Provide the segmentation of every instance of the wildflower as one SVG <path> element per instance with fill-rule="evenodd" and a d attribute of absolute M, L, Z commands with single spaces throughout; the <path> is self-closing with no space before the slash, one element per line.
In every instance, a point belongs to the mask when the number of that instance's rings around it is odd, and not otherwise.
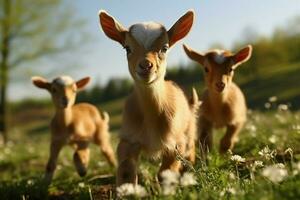
<path fill-rule="evenodd" d="M 162 180 L 163 178 L 162 184 L 165 185 L 172 185 L 176 184 L 174 185 L 178 184 L 179 180 L 178 181 L 179 175 L 179 174 L 173 171 L 169 170 L 164 170 L 161 174 Z"/>
<path fill-rule="evenodd" d="M 126 183 L 116 188 L 118 197 L 133 196 L 144 197 L 148 194 L 147 193 L 145 189 L 145 188 L 140 185 L 135 185 L 130 183 Z"/>
<path fill-rule="evenodd" d="M 227 152 L 229 155 L 233 155 L 233 153 L 231 149 L 228 149 Z"/>
<path fill-rule="evenodd" d="M 220 197 L 223 197 L 225 194 L 225 190 L 222 190 L 220 193 Z"/>
<path fill-rule="evenodd" d="M 289 109 L 288 106 L 289 105 L 283 104 L 279 104 L 278 106 L 278 110 L 283 111 L 287 111 Z"/>
<path fill-rule="evenodd" d="M 220 196 L 223 197 L 226 193 L 229 194 L 235 195 L 237 192 L 235 188 L 231 187 L 228 187 L 224 189 L 220 192 Z"/>
<path fill-rule="evenodd" d="M 274 135 L 272 135 L 269 139 L 270 142 L 274 144 L 275 143 L 277 142 L 277 137 Z"/>
<path fill-rule="evenodd" d="M 227 192 L 234 195 L 235 193 L 236 195 L 236 189 L 234 188 L 229 188 L 228 187 Z"/>
<path fill-rule="evenodd" d="M 255 168 L 258 167 L 263 167 L 263 162 L 261 161 L 255 161 L 253 165 Z"/>
<path fill-rule="evenodd" d="M 245 158 L 242 157 L 238 155 L 233 155 L 232 157 L 231 155 L 231 160 L 237 163 L 240 163 L 245 162 Z"/>
<path fill-rule="evenodd" d="M 250 164 L 250 168 L 252 172 L 256 171 L 256 168 L 259 168 L 264 166 L 262 161 L 254 161 L 254 163 Z"/>
<path fill-rule="evenodd" d="M 27 181 L 27 185 L 32 186 L 34 183 L 34 181 L 30 179 L 28 180 Z"/>
<path fill-rule="evenodd" d="M 286 154 L 289 153 L 291 155 L 293 155 L 293 150 L 291 148 L 287 148 L 284 153 Z"/>
<path fill-rule="evenodd" d="M 176 186 L 171 186 L 163 185 L 162 190 L 163 188 L 162 192 L 163 190 L 163 195 L 174 195 L 176 192 Z"/>
<path fill-rule="evenodd" d="M 292 171 L 293 175 L 296 175 L 300 173 L 300 160 L 299 162 L 295 163 L 297 164 L 293 163 L 293 173 Z"/>
<path fill-rule="evenodd" d="M 256 132 L 257 129 L 255 125 L 251 125 L 250 128 L 250 129 L 252 132 Z"/>
<path fill-rule="evenodd" d="M 180 183 L 182 186 L 186 186 L 195 185 L 197 184 L 196 178 L 195 178 L 194 174 L 187 172 L 185 173 L 184 173 L 182 177 L 180 179 Z"/>
<path fill-rule="evenodd" d="M 247 124 L 247 126 L 245 127 L 250 133 L 252 137 L 256 137 L 256 135 L 257 127 L 255 125 L 251 124 Z"/>
<path fill-rule="evenodd" d="M 273 159 L 276 154 L 276 150 L 272 150 L 272 152 L 267 145 L 266 147 L 265 147 L 260 151 L 258 153 L 259 155 L 268 160 Z"/>
<path fill-rule="evenodd" d="M 277 97 L 276 96 L 272 96 L 270 97 L 269 98 L 269 102 L 276 102 L 277 101 Z"/>
<path fill-rule="evenodd" d="M 253 180 L 255 179 L 255 175 L 254 172 L 255 172 L 257 168 L 263 167 L 263 162 L 261 161 L 254 161 L 254 163 L 251 163 L 249 167 L 250 171 L 250 179 Z"/>
<path fill-rule="evenodd" d="M 80 182 L 79 184 L 78 182 L 78 185 L 80 188 L 84 188 L 85 187 L 85 183 L 84 182 Z"/>
<path fill-rule="evenodd" d="M 288 174 L 286 168 L 285 170 L 285 166 L 281 163 L 265 167 L 264 170 L 263 168 L 262 175 L 267 178 L 274 183 L 278 183 L 284 180 Z"/>
<path fill-rule="evenodd" d="M 285 168 L 285 165 L 282 163 L 277 163 L 273 165 L 277 166 L 275 167 L 281 168 Z"/>
<path fill-rule="evenodd" d="M 179 174 L 170 170 L 166 170 L 161 173 L 162 180 L 163 178 L 162 184 L 163 194 L 166 195 L 174 195 L 176 191 L 177 184 L 179 183 Z"/>
<path fill-rule="evenodd" d="M 235 180 L 236 179 L 236 175 L 234 173 L 230 172 L 228 176 L 230 180 Z"/>
<path fill-rule="evenodd" d="M 267 102 L 264 104 L 264 105 L 266 109 L 270 109 L 271 107 L 271 103 Z"/>
<path fill-rule="evenodd" d="M 62 165 L 58 164 L 56 168 L 57 170 L 61 170 L 62 169 Z"/>
<path fill-rule="evenodd" d="M 97 164 L 98 167 L 102 167 L 106 165 L 106 162 L 102 161 L 98 161 Z"/>

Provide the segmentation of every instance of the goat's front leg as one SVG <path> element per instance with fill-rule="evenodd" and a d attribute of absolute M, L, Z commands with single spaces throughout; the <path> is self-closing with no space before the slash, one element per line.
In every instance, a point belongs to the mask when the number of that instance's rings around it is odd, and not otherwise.
<path fill-rule="evenodd" d="M 202 158 L 206 158 L 207 153 L 212 149 L 213 136 L 212 129 L 212 123 L 206 119 L 202 117 L 200 117 L 199 122 L 199 140 L 200 150 L 200 154 Z"/>
<path fill-rule="evenodd" d="M 128 183 L 137 184 L 137 166 L 138 158 L 140 151 L 140 145 L 138 144 L 133 144 L 121 139 L 117 149 L 118 159 L 118 161 L 119 165 L 117 171 L 116 182 L 117 186 L 119 186 L 125 183 Z"/>
<path fill-rule="evenodd" d="M 86 142 L 79 142 L 78 144 L 77 142 L 77 147 L 73 156 L 73 160 L 77 171 L 80 176 L 82 177 L 86 175 L 87 171 L 88 163 L 89 163 L 90 151 L 88 147 L 88 143 Z"/>
<path fill-rule="evenodd" d="M 227 125 L 227 129 L 225 134 L 223 138 L 221 139 L 220 146 L 220 153 L 226 153 L 229 149 L 231 150 L 234 146 L 235 141 L 236 143 L 236 138 L 238 134 L 242 128 L 243 127 L 243 123 L 237 123 L 239 124 L 231 125 Z"/>
<path fill-rule="evenodd" d="M 59 154 L 59 153 L 62 148 L 64 144 L 63 142 L 59 141 L 52 140 L 51 142 L 50 149 L 50 156 L 46 167 L 46 171 L 45 174 L 44 179 L 47 184 L 50 184 L 52 180 L 55 169 L 56 169 L 57 161 Z"/>

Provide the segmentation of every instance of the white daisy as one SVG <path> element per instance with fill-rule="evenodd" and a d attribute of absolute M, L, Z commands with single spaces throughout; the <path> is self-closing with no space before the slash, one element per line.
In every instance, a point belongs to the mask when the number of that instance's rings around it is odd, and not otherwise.
<path fill-rule="evenodd" d="M 132 196 L 145 197 L 147 194 L 147 192 L 144 187 L 140 186 L 141 185 L 136 185 L 129 183 L 125 183 L 118 187 L 117 188 L 117 196 L 119 197 Z"/>
<path fill-rule="evenodd" d="M 185 172 L 181 178 L 180 179 L 180 185 L 185 186 L 196 185 L 197 183 L 196 179 L 193 173 Z"/>
<path fill-rule="evenodd" d="M 265 167 L 262 172 L 262 175 L 267 178 L 274 183 L 278 183 L 282 181 L 287 177 L 288 173 L 285 167 L 282 163 L 278 163 L 280 164 L 277 164 Z"/>
<path fill-rule="evenodd" d="M 231 160 L 237 163 L 240 163 L 245 162 L 245 158 L 242 157 L 238 155 L 233 155 L 232 157 L 231 155 Z"/>

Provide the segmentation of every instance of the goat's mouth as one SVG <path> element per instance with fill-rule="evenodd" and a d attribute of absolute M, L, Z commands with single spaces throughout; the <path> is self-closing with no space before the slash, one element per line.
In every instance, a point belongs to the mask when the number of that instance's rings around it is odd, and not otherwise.
<path fill-rule="evenodd" d="M 220 93 L 224 93 L 223 92 L 225 89 L 225 87 L 215 87 L 216 92 Z"/>
<path fill-rule="evenodd" d="M 141 81 L 145 83 L 149 83 L 153 82 L 153 81 L 155 78 L 156 73 L 155 72 L 147 71 L 136 71 L 137 78 Z"/>

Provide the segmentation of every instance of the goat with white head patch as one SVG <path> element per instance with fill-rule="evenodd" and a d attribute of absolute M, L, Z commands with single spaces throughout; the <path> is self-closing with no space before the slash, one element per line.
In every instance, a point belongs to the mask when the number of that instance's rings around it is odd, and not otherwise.
<path fill-rule="evenodd" d="M 220 148 L 220 152 L 223 153 L 233 148 L 238 135 L 246 120 L 247 109 L 244 95 L 238 86 L 232 81 L 235 69 L 240 65 L 248 60 L 251 56 L 253 46 L 249 45 L 234 54 L 228 51 L 220 50 L 213 50 L 203 54 L 195 51 L 184 45 L 184 49 L 188 57 L 202 65 L 204 69 L 205 82 L 207 89 L 204 91 L 202 99 L 203 103 L 201 106 L 199 121 L 199 136 L 201 147 L 200 149 L 204 156 L 212 146 L 212 130 L 213 126 L 218 127 L 222 127 L 226 126 L 227 130 L 225 136 L 221 139 Z"/>
<path fill-rule="evenodd" d="M 47 183 L 51 182 L 56 166 L 59 153 L 64 145 L 71 144 L 75 149 L 74 157 L 73 157 L 75 166 L 79 175 L 83 177 L 86 173 L 89 160 L 89 150 L 88 146 L 91 141 L 100 146 L 99 147 L 111 166 L 116 166 L 116 161 L 113 150 L 110 144 L 109 127 L 109 115 L 105 112 L 101 115 L 96 107 L 87 103 L 83 103 L 75 104 L 76 93 L 87 85 L 90 79 L 89 77 L 84 78 L 76 82 L 70 76 L 61 76 L 56 78 L 51 82 L 49 82 L 45 79 L 41 77 L 33 77 L 32 81 L 35 86 L 42 89 L 46 89 L 51 95 L 56 111 L 50 125 L 51 131 L 51 136 L 50 157 L 46 169 L 45 179 Z"/>
<path fill-rule="evenodd" d="M 117 186 L 126 183 L 137 183 L 137 164 L 139 155 L 141 151 L 153 157 L 162 156 L 162 163 L 160 167 L 159 174 L 164 170 L 169 169 L 179 173 L 181 166 L 181 162 L 175 158 L 177 153 L 193 163 L 195 159 L 195 146 L 194 142 L 196 133 L 196 111 L 199 106 L 198 97 L 194 89 L 192 98 L 188 101 L 180 88 L 171 81 L 165 81 L 164 79 L 166 72 L 166 58 L 168 50 L 172 46 L 179 40 L 186 36 L 192 27 L 194 16 L 194 11 L 189 11 L 183 16 L 168 30 L 162 25 L 158 23 L 152 22 L 134 24 L 128 29 L 124 28 L 117 20 L 104 11 L 100 11 L 99 15 L 100 19 L 100 23 L 105 34 L 110 38 L 118 42 L 126 49 L 129 71 L 135 83 L 133 92 L 126 101 L 123 113 L 123 120 L 120 135 L 120 141 L 117 152 L 119 164 L 117 174 Z"/>

